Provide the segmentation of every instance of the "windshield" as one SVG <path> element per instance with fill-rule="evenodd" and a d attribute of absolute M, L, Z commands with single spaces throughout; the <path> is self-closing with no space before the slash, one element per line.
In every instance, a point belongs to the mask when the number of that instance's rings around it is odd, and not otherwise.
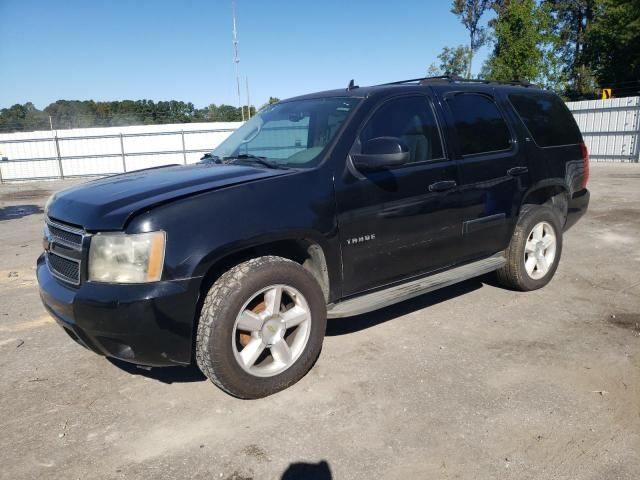
<path fill-rule="evenodd" d="M 349 114 L 361 99 L 341 97 L 303 100 L 279 103 L 265 108 L 231 134 L 227 139 L 211 152 L 210 157 L 225 161 L 242 161 L 260 163 L 255 160 L 262 159 L 262 164 L 269 164 L 279 167 L 308 168 L 316 166 L 321 160 L 321 154 L 325 147 L 331 142 Z"/>

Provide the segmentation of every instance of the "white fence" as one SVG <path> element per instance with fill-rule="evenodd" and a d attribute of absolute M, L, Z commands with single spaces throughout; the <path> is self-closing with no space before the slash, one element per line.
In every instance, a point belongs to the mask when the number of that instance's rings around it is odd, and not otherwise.
<path fill-rule="evenodd" d="M 0 134 L 0 181 L 60 178 L 95 175 L 105 175 L 169 164 L 184 164 L 196 162 L 207 152 L 218 145 L 239 126 L 239 122 L 220 123 L 198 123 L 77 129 Z"/>
<path fill-rule="evenodd" d="M 240 123 L 231 122 L 227 123 L 197 123 L 120 127 L 95 128 L 0 134 L 0 182 L 35 179 L 63 178 L 76 176 L 103 175 L 174 163 L 186 164 L 198 161 L 202 154 L 219 145 Z M 582 131 L 593 161 L 638 162 L 640 155 L 640 96 L 619 99 L 573 102 L 568 104 Z"/>
<path fill-rule="evenodd" d="M 629 97 L 616 99 L 573 102 L 567 104 L 574 116 L 581 130 L 586 143 L 589 149 L 590 157 L 593 161 L 624 162 L 638 162 L 640 157 L 640 97 Z"/>

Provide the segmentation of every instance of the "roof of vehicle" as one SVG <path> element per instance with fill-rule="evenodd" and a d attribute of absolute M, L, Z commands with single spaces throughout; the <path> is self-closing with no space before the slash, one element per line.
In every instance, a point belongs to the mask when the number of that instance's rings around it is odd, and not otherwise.
<path fill-rule="evenodd" d="M 512 89 L 518 91 L 522 89 L 533 90 L 537 91 L 541 93 L 545 91 L 538 86 L 527 82 L 513 81 L 507 82 L 473 79 L 466 79 L 456 76 L 439 76 L 437 77 L 427 77 L 393 82 L 377 85 L 360 87 L 355 85 L 352 79 L 347 88 L 328 90 L 303 95 L 286 99 L 286 101 L 333 97 L 350 97 L 363 98 L 368 97 L 374 94 L 393 91 L 421 91 L 427 86 L 452 86 L 461 87 L 464 89 L 476 90 L 491 89 L 498 87 L 504 89 Z"/>

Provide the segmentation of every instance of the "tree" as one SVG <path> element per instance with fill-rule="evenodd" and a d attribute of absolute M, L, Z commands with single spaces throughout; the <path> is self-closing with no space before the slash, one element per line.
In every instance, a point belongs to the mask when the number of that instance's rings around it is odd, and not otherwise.
<path fill-rule="evenodd" d="M 428 76 L 452 75 L 463 76 L 468 74 L 468 70 L 470 54 L 468 47 L 461 45 L 457 47 L 444 47 L 438 57 L 440 61 L 439 67 L 434 64 L 431 64 L 428 70 Z"/>
<path fill-rule="evenodd" d="M 614 86 L 614 95 L 617 91 L 630 94 L 637 93 L 640 89 L 640 0 L 602 0 L 595 12 L 591 28 L 585 32 L 585 39 L 581 58 L 584 62 L 596 76 L 600 84 L 605 87 Z"/>
<path fill-rule="evenodd" d="M 104 102 L 69 100 L 59 100 L 49 105 L 41 112 L 32 103 L 18 104 L 0 110 L 0 132 L 26 131 L 50 129 L 49 117 L 54 129 L 139 125 L 202 122 L 223 122 L 242 121 L 241 108 L 223 104 L 219 105 L 212 104 L 201 109 L 196 108 L 193 103 L 173 100 L 155 102 L 151 100 L 128 100 Z M 254 106 L 243 105 L 253 116 L 256 111 Z M 277 103 L 280 99 L 269 97 L 269 104 Z"/>
<path fill-rule="evenodd" d="M 525 81 L 534 81 L 543 75 L 543 56 L 541 46 L 544 40 L 544 11 L 537 6 L 535 0 L 512 0 L 503 4 L 494 23 L 495 40 L 494 49 L 483 70 L 489 79 L 504 81 L 518 80 Z"/>
<path fill-rule="evenodd" d="M 466 74 L 467 78 L 471 78 L 472 65 L 474 53 L 483 45 L 486 43 L 487 38 L 485 29 L 478 24 L 484 12 L 493 5 L 491 0 L 453 0 L 451 12 L 458 16 L 465 27 L 469 32 L 468 62 Z"/>
<path fill-rule="evenodd" d="M 586 53 L 588 39 L 592 24 L 598 15 L 604 0 L 543 0 L 542 5 L 546 7 L 552 16 L 554 30 L 559 38 L 557 49 L 560 60 L 563 65 L 562 69 L 567 81 L 566 96 L 574 99 L 590 97 L 594 94 L 597 85 L 591 68 L 587 61 Z"/>
<path fill-rule="evenodd" d="M 267 102 L 262 105 L 259 110 L 261 110 L 268 106 L 278 103 L 281 100 L 277 97 L 274 97 L 270 96 Z"/>

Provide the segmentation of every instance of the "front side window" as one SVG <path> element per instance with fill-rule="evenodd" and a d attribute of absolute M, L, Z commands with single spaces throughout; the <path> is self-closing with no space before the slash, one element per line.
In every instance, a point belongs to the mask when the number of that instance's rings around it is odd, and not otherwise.
<path fill-rule="evenodd" d="M 375 112 L 362 131 L 359 139 L 362 144 L 371 139 L 381 137 L 395 137 L 401 140 L 408 146 L 410 154 L 410 163 L 414 163 L 443 158 L 443 150 L 437 123 L 430 105 L 425 97 L 403 97 L 392 100 L 384 104 Z"/>
<path fill-rule="evenodd" d="M 487 96 L 479 94 L 463 94 L 457 94 L 446 99 L 453 116 L 462 155 L 472 155 L 500 151 L 509 149 L 511 145 L 511 134 L 508 127 L 495 102 Z"/>
<path fill-rule="evenodd" d="M 258 157 L 275 165 L 285 167 L 308 168 L 316 166 L 321 160 L 321 152 L 333 139 L 349 114 L 360 101 L 360 98 L 350 98 L 331 97 L 278 103 L 262 110 L 238 129 L 216 148 L 212 151 L 211 155 L 223 161 L 236 159 L 249 160 L 253 157 Z"/>

